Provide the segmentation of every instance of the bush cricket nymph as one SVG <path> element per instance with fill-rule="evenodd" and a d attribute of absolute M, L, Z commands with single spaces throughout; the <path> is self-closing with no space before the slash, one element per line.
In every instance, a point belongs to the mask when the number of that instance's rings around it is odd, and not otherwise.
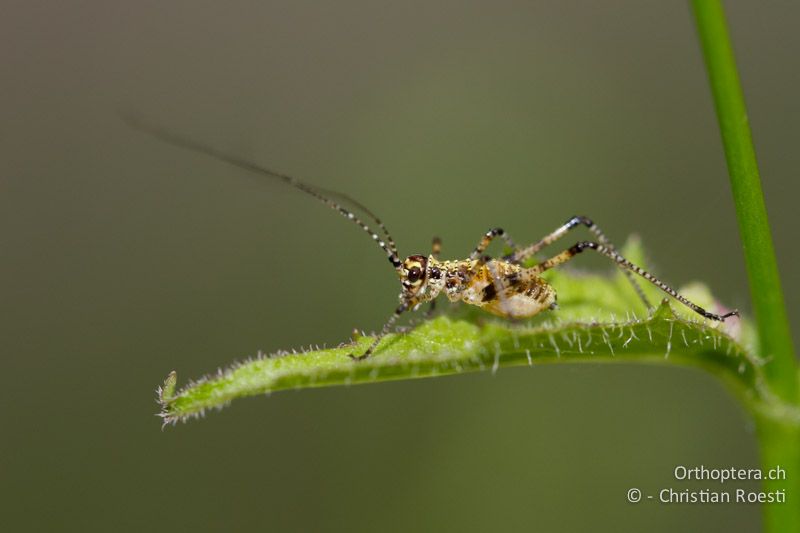
<path fill-rule="evenodd" d="M 356 361 L 370 356 L 398 318 L 405 312 L 418 309 L 424 302 L 430 302 L 432 309 L 438 296 L 443 293 L 452 302 L 460 301 L 480 308 L 497 316 L 513 319 L 530 318 L 543 311 L 557 308 L 556 291 L 540 274 L 565 263 L 586 250 L 591 250 L 608 258 L 624 271 L 648 309 L 652 307 L 636 281 L 636 276 L 647 281 L 703 317 L 717 321 L 739 315 L 736 310 L 720 315 L 708 311 L 692 302 L 666 284 L 620 255 L 594 222 L 583 216 L 573 216 L 551 233 L 531 245 L 518 248 L 502 228 L 488 230 L 468 257 L 460 260 L 440 260 L 441 240 L 434 238 L 430 255 L 413 255 L 401 259 L 395 243 L 383 222 L 362 204 L 345 194 L 312 186 L 286 174 L 277 172 L 195 141 L 126 117 L 130 125 L 170 144 L 200 153 L 255 174 L 284 182 L 314 197 L 365 231 L 385 254 L 398 276 L 402 287 L 398 306 L 365 352 L 361 354 L 349 354 Z M 595 237 L 595 241 L 580 241 L 545 260 L 528 267 L 523 266 L 524 262 L 578 226 L 585 226 Z M 499 236 L 513 251 L 499 259 L 483 254 L 491 242 Z M 381 233 L 376 232 L 352 211 L 344 207 L 337 199 L 352 205 L 373 221 Z"/>

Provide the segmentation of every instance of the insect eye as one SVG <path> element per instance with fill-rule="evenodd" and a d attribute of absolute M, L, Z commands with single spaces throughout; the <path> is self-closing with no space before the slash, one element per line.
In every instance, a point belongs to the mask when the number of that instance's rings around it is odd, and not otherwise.
<path fill-rule="evenodd" d="M 415 282 L 419 280 L 421 275 L 421 270 L 419 267 L 415 266 L 409 270 L 408 274 L 408 278 L 410 282 Z"/>

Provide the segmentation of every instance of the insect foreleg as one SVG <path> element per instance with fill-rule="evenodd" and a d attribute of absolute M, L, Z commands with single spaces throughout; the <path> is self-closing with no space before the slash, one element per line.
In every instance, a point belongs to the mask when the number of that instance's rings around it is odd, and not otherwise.
<path fill-rule="evenodd" d="M 722 321 L 726 318 L 739 315 L 738 311 L 734 310 L 723 315 L 718 315 L 710 312 L 692 302 L 664 283 L 640 267 L 630 262 L 607 245 L 594 242 L 584 241 L 577 243 L 568 249 L 542 262 L 527 270 L 533 274 L 538 274 L 546 270 L 553 268 L 570 260 L 578 254 L 587 249 L 593 250 L 611 259 L 619 266 L 634 274 L 640 276 L 700 315 L 718 321 Z"/>
<path fill-rule="evenodd" d="M 376 337 L 364 353 L 358 356 L 352 354 L 348 354 L 351 359 L 358 361 L 368 358 L 373 352 L 379 343 L 389 332 L 392 326 L 401 314 L 408 310 L 409 306 L 408 302 L 403 302 L 397 308 L 384 325 L 380 333 Z"/>
<path fill-rule="evenodd" d="M 561 226 L 551 233 L 547 235 L 539 241 L 525 248 L 520 249 L 510 256 L 505 258 L 510 262 L 515 263 L 519 263 L 531 257 L 545 247 L 560 239 L 570 231 L 575 228 L 582 225 L 587 227 L 595 236 L 598 242 L 610 250 L 614 251 L 615 247 L 609 240 L 598 226 L 590 219 L 584 216 L 574 216 L 569 219 Z M 628 278 L 641 301 L 642 301 L 648 310 L 653 307 L 630 271 L 623 268 L 623 271 Z"/>
<path fill-rule="evenodd" d="M 495 237 L 501 237 L 508 246 L 516 253 L 517 247 L 509 236 L 505 232 L 502 228 L 493 228 L 486 233 L 471 254 L 469 258 L 472 260 L 478 259 L 484 252 Z"/>

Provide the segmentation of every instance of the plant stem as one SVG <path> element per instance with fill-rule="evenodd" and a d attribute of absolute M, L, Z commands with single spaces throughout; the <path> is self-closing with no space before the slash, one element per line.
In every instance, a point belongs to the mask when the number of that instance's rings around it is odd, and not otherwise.
<path fill-rule="evenodd" d="M 723 8 L 720 0 L 691 0 L 711 86 L 723 142 L 745 258 L 760 344 L 759 353 L 768 360 L 763 370 L 771 391 L 788 403 L 798 403 L 796 364 L 777 266 L 744 99 L 731 45 Z M 796 421 L 782 421 L 773 417 L 756 415 L 756 421 L 762 468 L 766 471 L 779 466 L 786 470 L 785 480 L 764 480 L 763 491 L 785 491 L 787 503 L 767 503 L 763 505 L 764 527 L 767 532 L 787 531 L 800 532 L 800 507 L 796 502 L 800 489 L 800 428 Z"/>
<path fill-rule="evenodd" d="M 765 479 L 761 490 L 773 493 L 782 491 L 786 499 L 785 503 L 763 503 L 764 532 L 800 532 L 800 506 L 797 502 L 797 496 L 800 492 L 800 452 L 800 428 L 796 421 L 778 420 L 772 417 L 756 416 L 756 425 L 760 449 L 762 470 L 766 472 L 779 466 L 785 471 L 785 479 L 771 480 Z"/>
<path fill-rule="evenodd" d="M 751 296 L 760 342 L 759 355 L 768 359 L 765 369 L 766 377 L 773 391 L 784 400 L 793 403 L 797 402 L 797 380 L 795 359 L 777 266 L 744 99 L 732 50 L 723 8 L 720 0 L 693 0 L 692 4 L 709 76 L 724 147 L 749 281 Z"/>

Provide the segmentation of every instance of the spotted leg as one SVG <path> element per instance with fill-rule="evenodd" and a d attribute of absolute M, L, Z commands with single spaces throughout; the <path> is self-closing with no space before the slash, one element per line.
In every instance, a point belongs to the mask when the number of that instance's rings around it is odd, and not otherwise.
<path fill-rule="evenodd" d="M 408 310 L 409 305 L 406 301 L 400 304 L 384 325 L 380 333 L 378 333 L 373 341 L 364 353 L 360 355 L 348 354 L 350 358 L 356 361 L 360 361 L 366 359 L 372 354 L 379 343 L 389 332 L 393 324 L 394 324 L 401 314 Z"/>
<path fill-rule="evenodd" d="M 473 260 L 478 259 L 488 247 L 494 238 L 499 236 L 516 254 L 518 249 L 510 237 L 505 232 L 502 228 L 492 228 L 484 235 L 479 243 L 470 255 L 469 259 Z"/>
<path fill-rule="evenodd" d="M 692 302 L 664 283 L 640 267 L 630 262 L 607 245 L 595 242 L 581 241 L 573 246 L 527 270 L 525 274 L 536 276 L 545 271 L 567 262 L 586 249 L 593 250 L 611 259 L 620 267 L 643 278 L 674 298 L 703 317 L 718 321 L 723 321 L 730 316 L 739 316 L 738 310 L 734 310 L 723 315 L 718 315 L 710 312 Z"/>
<path fill-rule="evenodd" d="M 587 227 L 595 236 L 599 244 L 612 251 L 615 251 L 615 247 L 608 239 L 599 227 L 590 219 L 584 216 L 574 216 L 569 219 L 560 227 L 537 242 L 524 248 L 519 249 L 511 255 L 504 257 L 510 262 L 519 263 L 532 256 L 545 247 L 551 244 L 561 238 L 573 229 L 582 225 Z M 634 277 L 633 273 L 623 267 L 621 267 L 640 299 L 649 310 L 653 307 Z"/>

